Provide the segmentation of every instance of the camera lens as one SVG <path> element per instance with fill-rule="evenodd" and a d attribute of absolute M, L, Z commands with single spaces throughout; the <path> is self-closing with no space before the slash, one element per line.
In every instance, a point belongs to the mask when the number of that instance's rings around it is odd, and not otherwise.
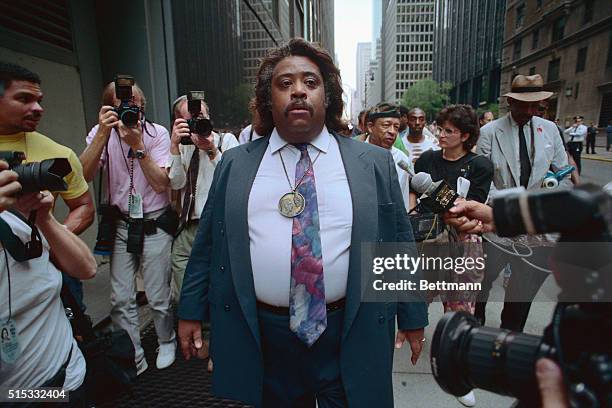
<path fill-rule="evenodd" d="M 44 190 L 55 191 L 64 191 L 68 188 L 64 179 L 72 170 L 69 160 L 61 157 L 56 159 L 49 159 L 38 162 L 17 165 L 12 168 L 18 175 L 18 179 L 22 187 L 22 192 L 35 192 Z"/>
<path fill-rule="evenodd" d="M 139 111 L 137 108 L 131 107 L 123 110 L 120 115 L 120 118 L 124 125 L 128 127 L 133 127 L 138 123 L 139 117 Z"/>
<path fill-rule="evenodd" d="M 507 330 L 482 327 L 472 315 L 464 312 L 451 312 L 444 315 L 436 327 L 432 343 L 431 356 L 432 371 L 436 380 L 442 389 L 456 396 L 464 395 L 474 388 L 484 389 L 499 394 L 513 396 L 523 400 L 533 400 L 539 395 L 535 375 L 535 361 L 542 357 L 551 357 L 555 352 L 538 336 L 512 332 Z"/>
<path fill-rule="evenodd" d="M 210 135 L 213 129 L 211 121 L 207 119 L 203 118 L 198 118 L 200 119 L 195 119 L 193 125 L 193 129 L 192 131 L 197 134 L 202 136 L 206 136 Z"/>

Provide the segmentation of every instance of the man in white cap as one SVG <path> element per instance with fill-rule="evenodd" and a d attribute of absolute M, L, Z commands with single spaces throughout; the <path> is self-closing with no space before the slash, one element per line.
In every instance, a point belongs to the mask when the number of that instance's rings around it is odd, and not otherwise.
<path fill-rule="evenodd" d="M 543 78 L 537 74 L 531 76 L 517 75 L 512 82 L 511 92 L 506 94 L 510 112 L 482 127 L 477 146 L 477 152 L 489 158 L 494 164 L 494 176 L 489 197 L 499 194 L 499 190 L 523 186 L 527 190 L 539 190 L 549 170 L 558 171 L 568 165 L 567 156 L 556 125 L 552 122 L 536 116 L 541 102 L 551 97 L 553 92 L 543 91 Z M 548 274 L 521 261 L 519 257 L 507 255 L 493 247 L 488 252 L 486 272 L 479 301 L 476 306 L 475 316 L 484 322 L 486 302 L 492 283 L 506 264 L 510 263 L 512 273 L 506 293 L 501 327 L 516 331 L 522 331 L 529 313 L 531 302 Z M 516 239 L 520 242 L 528 245 L 535 251 L 530 261 L 546 269 L 547 245 L 546 240 L 544 236 L 530 237 L 521 236 Z M 567 178 L 558 185 L 570 187 L 571 183 Z M 495 236 L 491 236 L 492 240 L 500 240 Z"/>

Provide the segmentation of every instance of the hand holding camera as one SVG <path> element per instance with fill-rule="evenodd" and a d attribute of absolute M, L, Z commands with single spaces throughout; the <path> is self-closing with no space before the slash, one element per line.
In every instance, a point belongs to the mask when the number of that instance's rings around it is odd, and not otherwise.
<path fill-rule="evenodd" d="M 118 132 L 121 139 L 129 146 L 134 150 L 144 150 L 144 145 L 142 137 L 142 131 L 140 127 L 130 127 L 126 126 L 123 122 L 119 122 L 118 127 Z"/>
<path fill-rule="evenodd" d="M 17 200 L 15 196 L 20 192 L 22 188 L 20 183 L 18 181 L 18 175 L 15 171 L 9 170 L 9 165 L 6 161 L 0 160 L 0 212 L 14 206 Z"/>
<path fill-rule="evenodd" d="M 40 226 L 50 221 L 52 216 L 51 211 L 54 201 L 54 196 L 49 192 L 33 192 L 21 195 L 17 200 L 14 207 L 22 213 L 25 217 L 29 217 L 29 214 L 33 211 L 37 212 L 35 223 Z"/>
<path fill-rule="evenodd" d="M 99 114 L 99 118 L 98 125 L 99 123 L 99 128 L 103 135 L 108 138 L 113 128 L 119 125 L 120 121 L 119 117 L 112 106 L 104 105 L 100 110 Z"/>

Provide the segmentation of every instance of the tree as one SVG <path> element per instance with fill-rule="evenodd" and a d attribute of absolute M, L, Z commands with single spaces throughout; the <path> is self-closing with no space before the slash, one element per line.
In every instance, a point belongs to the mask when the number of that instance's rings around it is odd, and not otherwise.
<path fill-rule="evenodd" d="M 430 79 L 424 79 L 418 81 L 406 90 L 402 99 L 402 104 L 410 109 L 416 107 L 421 108 L 426 114 L 428 120 L 432 120 L 441 109 L 449 103 L 450 98 L 449 93 L 453 86 L 451 82 L 439 83 Z"/>

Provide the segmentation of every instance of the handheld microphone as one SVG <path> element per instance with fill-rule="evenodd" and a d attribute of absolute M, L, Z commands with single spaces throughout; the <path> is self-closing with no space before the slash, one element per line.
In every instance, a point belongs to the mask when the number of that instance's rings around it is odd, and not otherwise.
<path fill-rule="evenodd" d="M 406 161 L 402 160 L 400 160 L 397 164 L 398 167 L 410 174 L 410 176 L 414 177 L 415 175 L 415 174 L 411 166 Z"/>
<path fill-rule="evenodd" d="M 455 201 L 459 196 L 443 179 L 433 183 L 431 176 L 428 174 L 423 172 L 419 172 L 411 179 L 411 188 L 423 196 L 420 201 L 424 206 L 435 213 L 441 213 L 447 211 L 453 206 Z"/>

